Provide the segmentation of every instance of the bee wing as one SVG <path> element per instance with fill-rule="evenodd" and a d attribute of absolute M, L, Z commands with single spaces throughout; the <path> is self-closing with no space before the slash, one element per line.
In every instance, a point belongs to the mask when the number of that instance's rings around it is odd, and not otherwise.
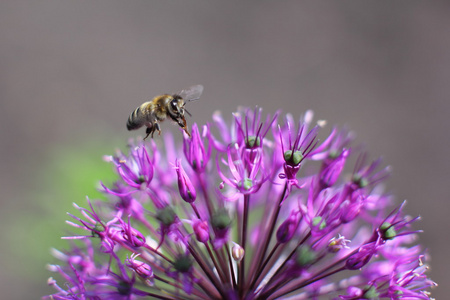
<path fill-rule="evenodd" d="M 204 88 L 203 85 L 195 85 L 181 91 L 179 95 L 183 98 L 186 102 L 199 99 L 202 93 Z"/>

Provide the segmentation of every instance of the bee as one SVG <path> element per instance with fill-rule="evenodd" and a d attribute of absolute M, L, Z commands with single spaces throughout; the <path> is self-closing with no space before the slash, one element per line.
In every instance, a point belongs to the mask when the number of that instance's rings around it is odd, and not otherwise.
<path fill-rule="evenodd" d="M 186 103 L 192 101 L 199 99 L 203 91 L 203 85 L 194 85 L 180 92 L 180 93 L 171 95 L 167 94 L 158 95 L 151 100 L 142 104 L 133 111 L 130 115 L 127 122 L 127 130 L 135 130 L 145 125 L 147 127 L 144 141 L 150 134 L 152 138 L 156 130 L 160 136 L 161 132 L 160 123 L 167 118 L 169 118 L 180 126 L 186 133 L 190 137 L 185 116 L 185 112 L 190 116 L 192 116 L 185 108 Z"/>

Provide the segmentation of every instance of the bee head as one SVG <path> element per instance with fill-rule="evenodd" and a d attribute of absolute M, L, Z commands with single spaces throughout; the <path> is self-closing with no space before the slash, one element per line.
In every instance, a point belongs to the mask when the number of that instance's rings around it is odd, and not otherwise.
<path fill-rule="evenodd" d="M 173 119 L 181 118 L 184 114 L 185 109 L 184 108 L 184 102 L 182 98 L 178 95 L 174 95 L 172 100 L 171 100 L 169 104 L 168 111 L 170 115 L 172 118 Z"/>

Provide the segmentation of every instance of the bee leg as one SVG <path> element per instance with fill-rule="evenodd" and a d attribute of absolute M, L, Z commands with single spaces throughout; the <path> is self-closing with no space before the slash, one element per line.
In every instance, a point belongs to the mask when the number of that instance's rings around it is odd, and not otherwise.
<path fill-rule="evenodd" d="M 145 141 L 147 137 L 151 134 L 152 134 L 152 139 L 153 137 L 154 128 L 152 127 L 147 127 L 146 132 L 146 136 L 144 138 Z"/>
<path fill-rule="evenodd" d="M 158 131 L 158 135 L 161 135 L 161 129 L 159 123 L 155 123 L 154 125 L 153 134 L 152 132 L 152 137 L 153 139 L 153 135 L 155 131 Z"/>

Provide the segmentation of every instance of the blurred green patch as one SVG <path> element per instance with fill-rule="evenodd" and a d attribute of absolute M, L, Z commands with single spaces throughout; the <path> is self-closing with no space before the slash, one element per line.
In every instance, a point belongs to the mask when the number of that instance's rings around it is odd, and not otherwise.
<path fill-rule="evenodd" d="M 58 263 L 50 254 L 50 248 L 56 248 L 62 250 L 70 248 L 70 241 L 62 240 L 61 236 L 70 236 L 75 232 L 79 234 L 88 234 L 65 223 L 65 220 L 73 219 L 66 212 L 81 216 L 72 205 L 73 201 L 83 207 L 87 207 L 86 195 L 92 200 L 104 198 L 99 190 L 101 181 L 109 186 L 117 177 L 113 164 L 103 161 L 103 155 L 114 155 L 115 148 L 109 145 L 100 145 L 95 142 L 86 142 L 82 144 L 53 147 L 44 160 L 31 167 L 29 176 L 33 176 L 32 183 L 25 191 L 20 191 L 24 205 L 3 217 L 8 220 L 3 220 L 8 226 L 7 230 L 3 229 L 4 242 L 9 244 L 7 256 L 8 260 L 4 266 L 12 277 L 19 276 L 25 280 L 33 278 L 34 281 L 40 281 L 44 287 L 47 278 L 56 275 L 44 269 L 47 263 Z M 26 266 L 26 270 L 16 267 L 19 261 L 21 266 Z"/>

